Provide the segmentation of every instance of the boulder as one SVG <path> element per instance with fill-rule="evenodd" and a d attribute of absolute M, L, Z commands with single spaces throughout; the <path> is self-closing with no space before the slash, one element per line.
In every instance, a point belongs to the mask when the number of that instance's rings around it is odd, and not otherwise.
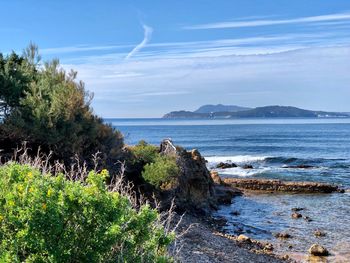
<path fill-rule="evenodd" d="M 326 236 L 326 233 L 322 231 L 317 229 L 317 230 L 314 231 L 314 236 L 318 237 L 322 237 Z"/>
<path fill-rule="evenodd" d="M 242 234 L 238 236 L 237 239 L 238 242 L 243 242 L 250 243 L 251 241 L 251 239 L 245 235 Z"/>
<path fill-rule="evenodd" d="M 329 255 L 329 251 L 325 248 L 322 246 L 318 244 L 314 244 L 309 248 L 308 252 L 310 252 L 308 253 L 314 256 L 327 256 Z"/>
<path fill-rule="evenodd" d="M 221 162 L 215 166 L 217 167 L 215 168 L 222 169 L 233 168 L 237 167 L 237 165 L 233 163 L 227 163 Z"/>
<path fill-rule="evenodd" d="M 302 218 L 302 214 L 295 212 L 293 213 L 292 213 L 291 217 L 294 219 Z"/>

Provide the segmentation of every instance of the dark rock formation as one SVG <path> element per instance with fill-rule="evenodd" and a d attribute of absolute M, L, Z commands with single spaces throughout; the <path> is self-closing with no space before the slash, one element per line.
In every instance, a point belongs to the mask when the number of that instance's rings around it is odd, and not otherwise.
<path fill-rule="evenodd" d="M 229 186 L 241 189 L 253 190 L 264 191 L 276 191 L 296 193 L 323 193 L 342 192 L 340 188 L 336 185 L 323 183 L 311 182 L 289 182 L 277 180 L 261 179 L 257 179 L 227 178 L 223 180 L 225 184 L 229 185 Z"/>
<path fill-rule="evenodd" d="M 241 167 L 244 169 L 253 169 L 253 166 L 249 164 L 246 164 Z"/>
<path fill-rule="evenodd" d="M 185 210 L 208 213 L 212 208 L 216 208 L 219 203 L 230 203 L 233 196 L 241 193 L 241 192 L 220 184 L 221 184 L 221 179 L 218 174 L 211 174 L 207 168 L 205 160 L 197 150 L 187 151 L 183 148 L 174 146 L 171 140 L 167 139 L 162 141 L 160 148 L 160 153 L 164 155 L 175 157 L 180 173 L 169 188 L 168 193 L 169 198 L 175 198 L 175 203 L 178 208 Z M 214 182 L 213 177 L 215 179 L 216 185 Z"/>
<path fill-rule="evenodd" d="M 316 256 L 327 256 L 329 255 L 329 251 L 325 248 L 322 246 L 317 244 L 313 244 L 308 251 L 311 255 Z"/>
<path fill-rule="evenodd" d="M 220 162 L 220 163 L 216 165 L 216 168 L 220 169 L 235 168 L 237 167 L 237 165 L 233 163 L 228 163 Z"/>
<path fill-rule="evenodd" d="M 298 212 L 303 210 L 305 209 L 300 207 L 297 207 L 290 209 L 294 212 Z"/>
<path fill-rule="evenodd" d="M 310 165 L 306 165 L 302 164 L 300 165 L 284 166 L 281 168 L 285 168 L 300 169 L 308 169 L 317 168 L 317 167 Z"/>

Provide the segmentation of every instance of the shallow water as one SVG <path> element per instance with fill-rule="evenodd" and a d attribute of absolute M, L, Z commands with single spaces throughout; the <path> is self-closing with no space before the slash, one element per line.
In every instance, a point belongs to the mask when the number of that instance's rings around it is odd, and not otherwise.
<path fill-rule="evenodd" d="M 107 120 L 124 133 L 126 142 L 130 144 L 134 144 L 143 139 L 157 145 L 164 138 L 172 138 L 175 143 L 190 149 L 195 147 L 208 159 L 208 168 L 213 168 L 220 161 L 237 163 L 238 167 L 224 170 L 217 170 L 222 177 L 242 177 L 269 178 L 298 181 L 316 181 L 339 184 L 345 188 L 350 188 L 350 126 L 349 119 L 331 119 L 243 120 L 167 120 L 151 119 L 127 120 Z M 263 240 L 268 240 L 273 243 L 277 251 L 290 254 L 302 261 L 306 261 L 305 257 L 308 249 L 313 243 L 320 243 L 329 249 L 333 256 L 327 259 L 331 262 L 350 262 L 350 193 L 340 194 L 305 195 L 271 194 L 248 195 L 236 198 L 231 206 L 223 206 L 216 215 L 226 217 L 229 223 L 225 231 L 237 234 L 243 233 L 256 239 Z M 309 217 L 314 221 L 308 222 L 302 219 L 291 219 L 291 210 L 294 206 L 305 208 L 301 213 Z M 284 240 L 275 239 L 273 235 L 277 232 L 289 232 L 294 238 Z M 327 233 L 325 237 L 317 238 L 312 234 L 317 228 Z M 292 168 L 298 165 L 311 165 L 310 169 Z M 239 166 L 250 163 L 254 169 L 243 169 Z M 239 211 L 239 216 L 231 215 L 231 211 Z M 294 247 L 289 249 L 289 244 Z"/>

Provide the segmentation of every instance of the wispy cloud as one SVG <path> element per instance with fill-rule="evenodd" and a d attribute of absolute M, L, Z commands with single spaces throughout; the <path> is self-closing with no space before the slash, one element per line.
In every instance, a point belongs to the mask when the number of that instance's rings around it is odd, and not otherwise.
<path fill-rule="evenodd" d="M 143 48 L 151 39 L 153 31 L 153 28 L 144 24 L 142 26 L 144 30 L 144 37 L 143 41 L 136 46 L 125 58 L 125 60 L 127 60 L 133 56 Z"/>
<path fill-rule="evenodd" d="M 95 46 L 83 45 L 78 45 L 76 46 L 70 46 L 62 47 L 48 48 L 40 49 L 40 52 L 45 55 L 55 54 L 70 53 L 82 52 L 93 51 L 101 51 L 117 49 L 128 48 L 132 47 L 132 45 L 99 45 Z"/>
<path fill-rule="evenodd" d="M 325 15 L 315 16 L 303 17 L 287 19 L 275 19 L 259 20 L 237 21 L 221 22 L 196 25 L 188 26 L 184 27 L 184 29 L 196 30 L 201 29 L 211 29 L 234 28 L 252 27 L 265 26 L 269 26 L 287 24 L 310 23 L 322 22 L 331 21 L 335 21 L 350 20 L 350 12 L 346 13 L 340 13 Z"/>

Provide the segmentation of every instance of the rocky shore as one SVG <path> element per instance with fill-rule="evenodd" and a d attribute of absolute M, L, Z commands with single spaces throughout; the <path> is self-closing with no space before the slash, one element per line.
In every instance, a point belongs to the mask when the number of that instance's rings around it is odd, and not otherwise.
<path fill-rule="evenodd" d="M 268 243 L 263 243 L 255 241 L 243 236 L 235 237 L 223 234 L 217 230 L 217 223 L 209 218 L 195 216 L 187 214 L 183 218 L 181 225 L 178 229 L 178 233 L 182 235 L 178 245 L 180 248 L 177 258 L 180 262 L 193 263 L 201 262 L 202 263 L 245 263 L 249 262 L 260 263 L 265 263 L 269 262 L 273 263 L 292 262 L 292 260 L 279 258 L 273 254 L 273 246 Z"/>
<path fill-rule="evenodd" d="M 301 193 L 324 193 L 341 192 L 345 191 L 336 185 L 323 183 L 313 182 L 294 182 L 277 180 L 263 179 L 257 179 L 227 178 L 223 180 L 224 184 L 235 188 L 247 190 L 261 191 L 278 192 Z"/>

